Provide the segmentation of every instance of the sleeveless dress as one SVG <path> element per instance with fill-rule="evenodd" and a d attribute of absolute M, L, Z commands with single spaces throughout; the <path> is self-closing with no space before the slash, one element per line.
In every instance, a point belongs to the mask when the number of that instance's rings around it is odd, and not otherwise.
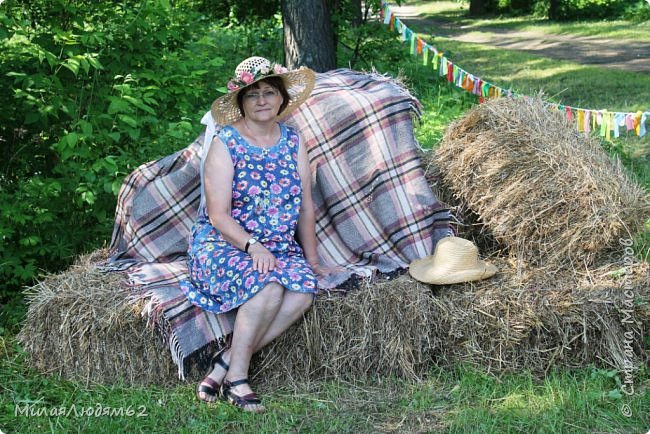
<path fill-rule="evenodd" d="M 217 313 L 225 313 L 240 306 L 271 282 L 276 282 L 288 290 L 305 293 L 317 293 L 317 280 L 295 237 L 302 198 L 302 187 L 298 169 L 298 157 L 299 138 L 293 129 L 280 123 L 281 135 L 279 141 L 271 148 L 259 148 L 246 141 L 233 126 L 227 125 L 217 135 L 227 147 L 234 167 L 232 191 L 231 216 L 253 237 L 263 244 L 276 258 L 275 269 L 263 275 L 253 269 L 252 257 L 224 239 L 221 234 L 209 221 L 207 210 L 203 199 L 190 237 L 188 266 L 189 280 L 181 280 L 181 289 L 191 303 L 205 310 Z"/>

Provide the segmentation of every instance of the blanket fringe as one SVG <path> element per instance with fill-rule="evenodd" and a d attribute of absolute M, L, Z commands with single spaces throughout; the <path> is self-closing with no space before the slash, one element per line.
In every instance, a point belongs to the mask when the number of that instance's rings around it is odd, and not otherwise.
<path fill-rule="evenodd" d="M 173 362 L 177 365 L 178 371 L 178 376 L 181 380 L 185 381 L 185 370 L 182 362 L 185 358 L 179 342 L 177 337 L 174 333 L 170 331 L 169 340 L 169 347 L 171 355 Z"/>

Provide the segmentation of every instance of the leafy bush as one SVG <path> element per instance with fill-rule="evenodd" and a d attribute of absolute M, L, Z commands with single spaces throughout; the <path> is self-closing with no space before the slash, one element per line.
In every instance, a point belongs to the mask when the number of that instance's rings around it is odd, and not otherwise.
<path fill-rule="evenodd" d="M 250 22 L 254 24 L 260 20 L 269 19 L 280 11 L 280 0 L 201 0 L 197 5 L 198 10 L 215 19 L 234 19 L 239 22 L 246 21 Z"/>
<path fill-rule="evenodd" d="M 650 7 L 645 0 L 560 0 L 557 15 L 554 19 L 563 20 L 598 19 L 615 19 L 620 18 L 633 19 L 639 21 L 650 18 Z M 548 16 L 550 7 L 550 0 L 525 1 L 521 0 L 490 0 L 485 2 L 487 12 L 493 14 L 520 15 L 531 14 L 538 16 Z"/>
<path fill-rule="evenodd" d="M 632 2 L 625 10 L 623 17 L 624 18 L 631 21 L 636 22 L 650 21 L 650 3 L 643 1 L 636 2 Z"/>
<path fill-rule="evenodd" d="M 56 271 L 69 264 L 74 255 L 103 245 L 110 238 L 117 192 L 125 175 L 141 164 L 185 147 L 201 130 L 199 120 L 244 53 L 255 53 L 276 58 L 281 47 L 278 17 L 247 28 L 246 33 L 226 24 L 209 21 L 198 11 L 197 2 L 178 0 L 95 2 L 63 0 L 22 2 L 7 0 L 0 9 L 0 99 L 9 102 L 0 113 L 0 141 L 5 157 L 0 164 L 0 278 L 5 286 L 0 289 L 2 299 L 39 275 L 43 270 Z"/>
<path fill-rule="evenodd" d="M 614 19 L 623 17 L 627 8 L 633 3 L 644 3 L 644 0 L 631 1 L 627 0 L 565 0 L 560 2 L 559 10 L 556 19 L 563 20 L 594 19 Z"/>

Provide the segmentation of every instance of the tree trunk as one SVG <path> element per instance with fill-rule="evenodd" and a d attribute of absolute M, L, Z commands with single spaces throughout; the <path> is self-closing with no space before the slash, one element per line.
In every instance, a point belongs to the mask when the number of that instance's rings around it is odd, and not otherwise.
<path fill-rule="evenodd" d="M 560 10 L 561 0 L 550 0 L 549 10 L 548 14 L 548 18 L 551 20 L 558 20 L 560 17 Z"/>
<path fill-rule="evenodd" d="M 354 27 L 357 27 L 363 23 L 362 4 L 361 0 L 353 0 L 349 3 L 351 3 L 352 13 L 352 17 L 351 22 Z"/>
<path fill-rule="evenodd" d="M 306 66 L 318 72 L 324 72 L 336 68 L 336 56 L 333 31 L 329 14 L 326 4 L 326 0 L 282 0 L 282 12 L 284 32 L 285 65 L 291 69 L 301 66 Z"/>
<path fill-rule="evenodd" d="M 469 13 L 470 16 L 481 16 L 485 14 L 486 12 L 486 1 L 484 0 L 470 0 Z"/>

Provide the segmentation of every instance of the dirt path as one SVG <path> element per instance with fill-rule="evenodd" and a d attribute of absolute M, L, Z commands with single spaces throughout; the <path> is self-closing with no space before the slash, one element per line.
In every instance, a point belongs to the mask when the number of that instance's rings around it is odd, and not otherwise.
<path fill-rule="evenodd" d="M 415 24 L 420 28 L 435 36 L 440 36 L 463 42 L 483 44 L 506 49 L 526 52 L 549 58 L 565 60 L 587 65 L 594 65 L 634 72 L 650 74 L 650 44 L 574 35 L 553 35 L 540 32 L 511 30 L 495 27 L 491 28 L 487 31 L 475 31 L 450 21 L 416 16 L 416 8 L 412 6 L 394 6 L 390 9 L 408 26 Z"/>

